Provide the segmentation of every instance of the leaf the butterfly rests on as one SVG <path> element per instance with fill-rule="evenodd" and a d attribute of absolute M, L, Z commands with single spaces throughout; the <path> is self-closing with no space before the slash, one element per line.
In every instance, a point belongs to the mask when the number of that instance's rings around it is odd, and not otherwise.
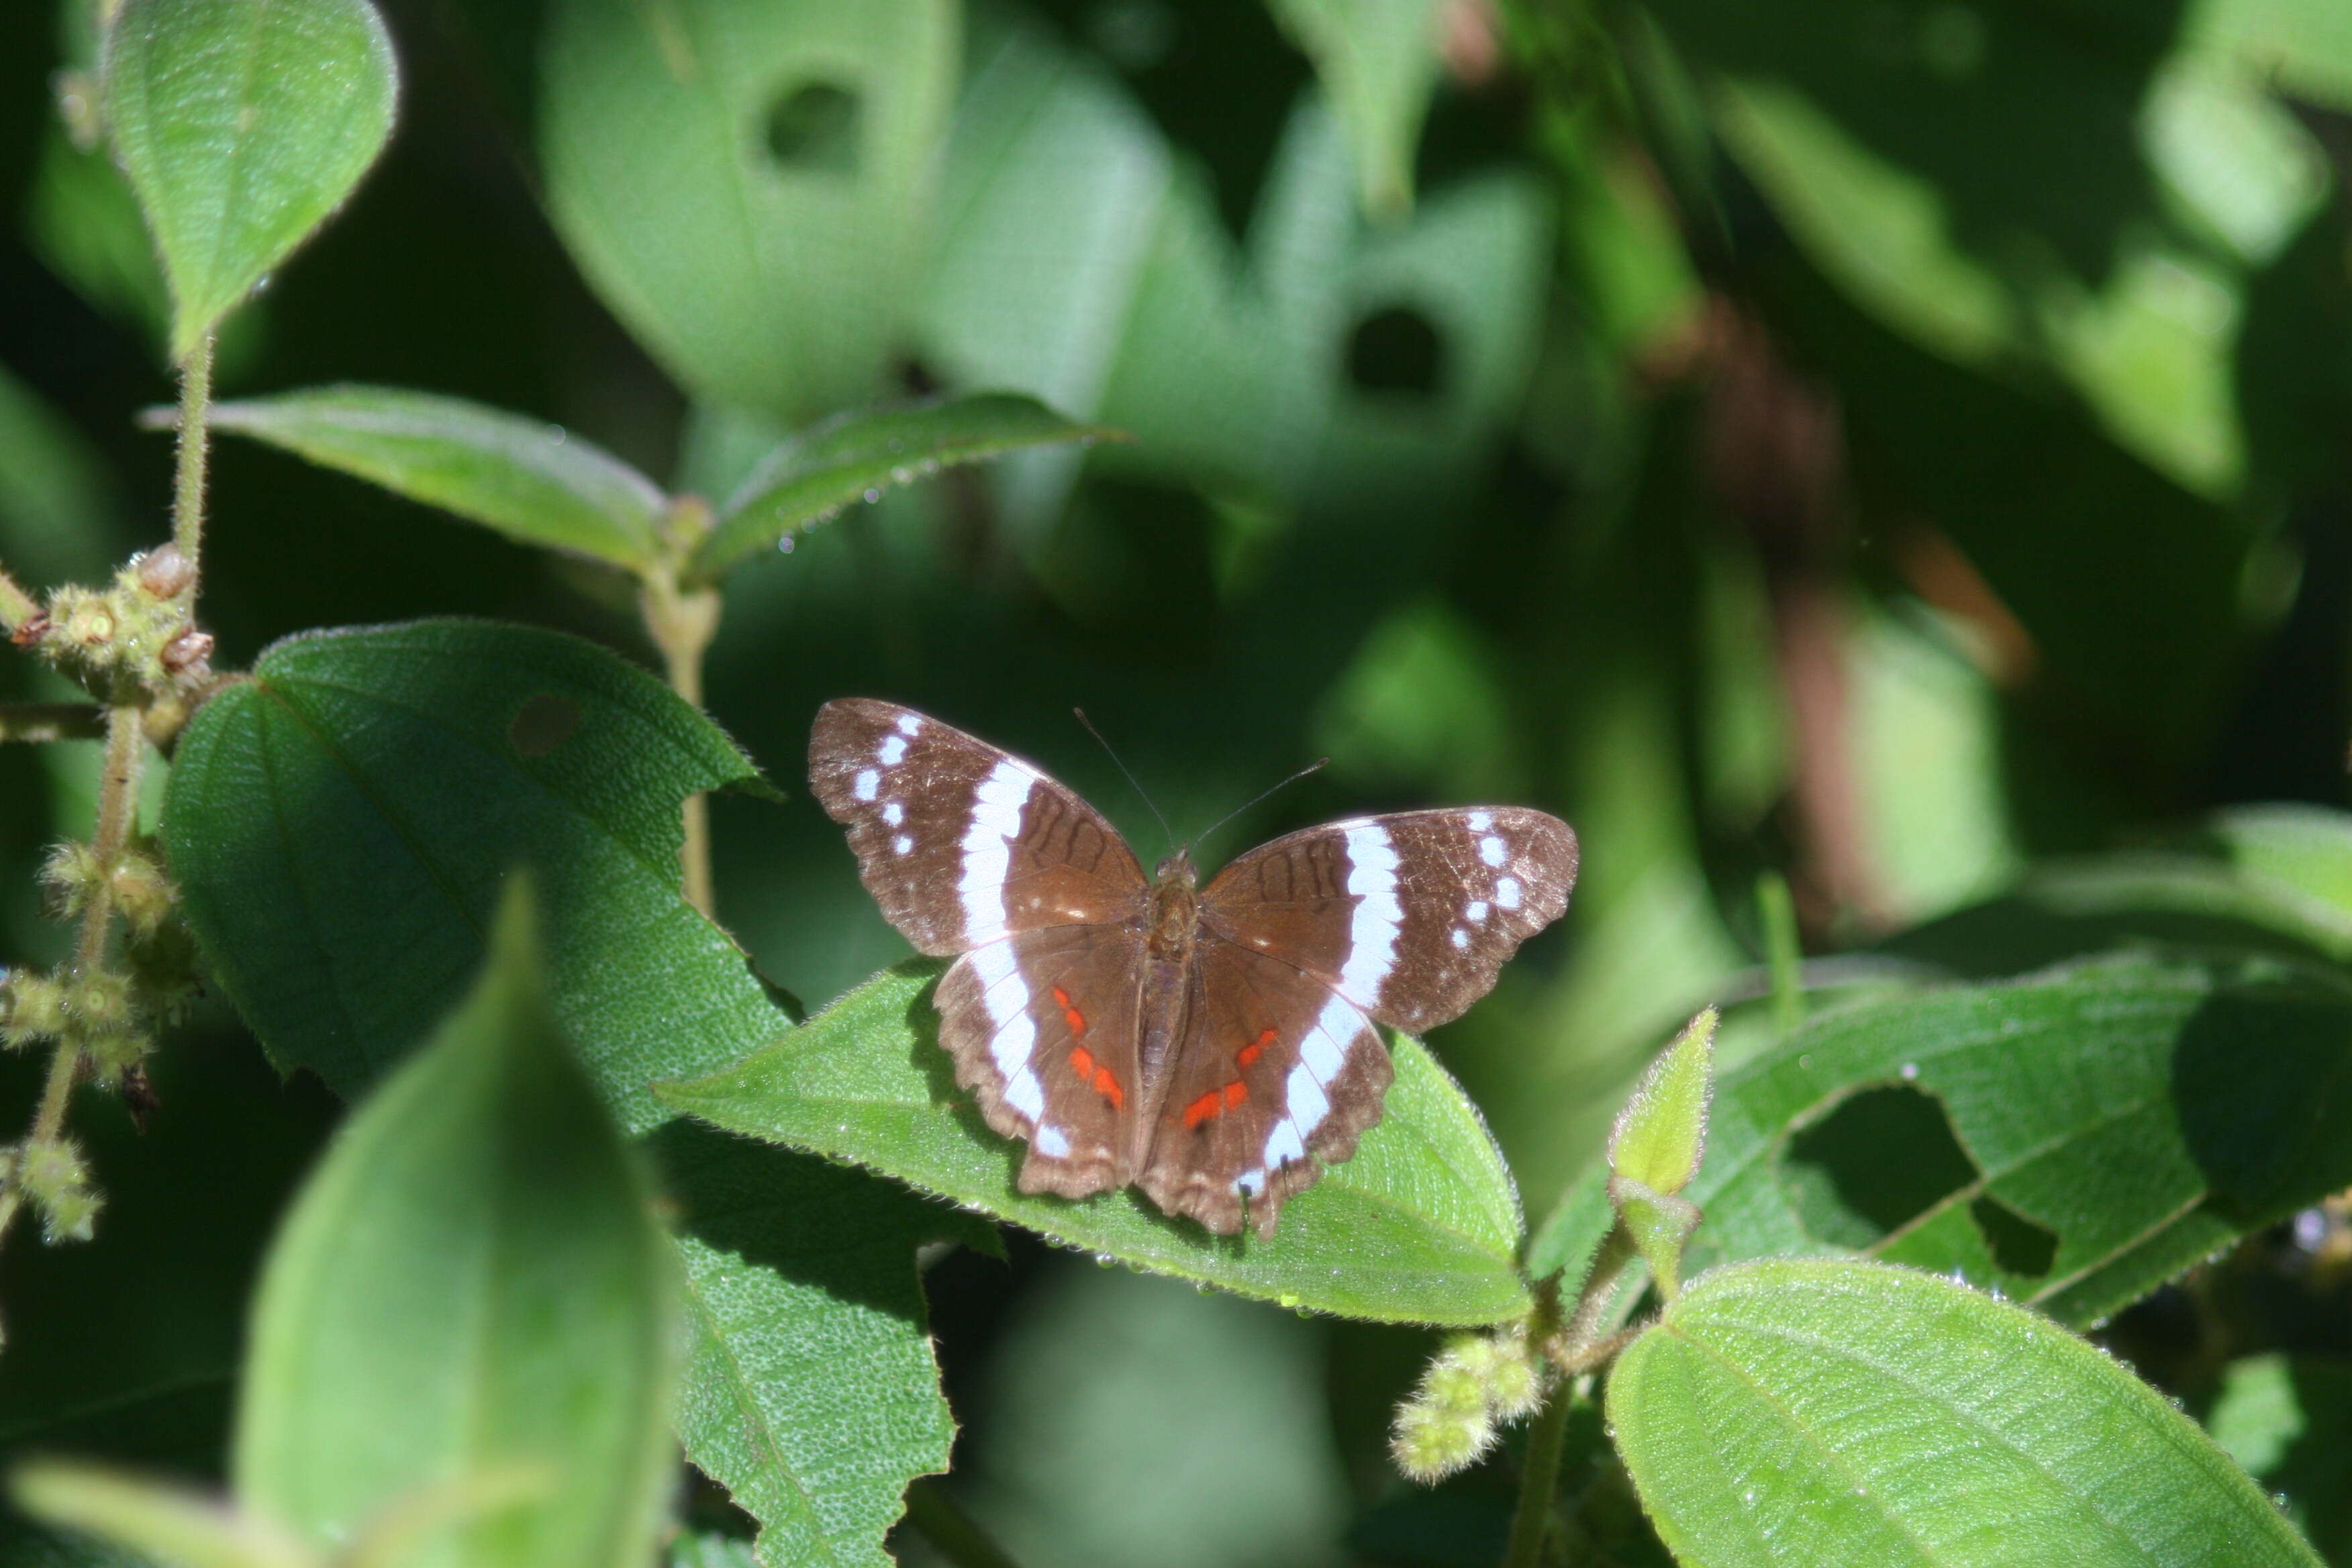
<path fill-rule="evenodd" d="M 887 702 L 853 698 L 826 704 L 811 738 L 811 785 L 828 813 L 845 826 L 865 881 L 887 917 L 925 954 L 958 957 L 937 989 L 941 1041 L 992 1129 L 1029 1142 L 1020 1188 L 1076 1198 L 1134 1184 L 1163 1209 L 1231 1235 L 1249 1218 L 1270 1236 L 1284 1200 L 1351 1153 L 1379 1119 L 1392 1069 L 1374 1022 L 1417 1033 L 1455 1018 L 1486 993 L 1517 946 L 1563 912 L 1578 864 L 1574 834 L 1554 816 L 1517 807 L 1454 808 L 1355 819 L 1291 834 L 1242 856 L 1202 890 L 1186 850 L 1169 858 L 1150 879 L 1114 827 L 1082 799 L 1034 767 L 940 721 Z"/>

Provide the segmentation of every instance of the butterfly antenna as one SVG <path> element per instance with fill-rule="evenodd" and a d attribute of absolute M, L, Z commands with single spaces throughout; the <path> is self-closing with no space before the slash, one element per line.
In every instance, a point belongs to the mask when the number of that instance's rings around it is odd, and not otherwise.
<path fill-rule="evenodd" d="M 1100 731 L 1080 708 L 1073 708 L 1074 715 L 1104 749 L 1138 795 L 1151 811 L 1162 828 L 1164 836 L 1172 850 L 1174 843 L 1172 832 L 1164 816 L 1134 775 Z"/>
<path fill-rule="evenodd" d="M 1192 840 L 1194 844 L 1203 841 L 1223 826 L 1280 791 L 1328 765 L 1330 759 L 1327 756 L 1309 764 L 1264 791 L 1244 805 L 1228 813 Z"/>

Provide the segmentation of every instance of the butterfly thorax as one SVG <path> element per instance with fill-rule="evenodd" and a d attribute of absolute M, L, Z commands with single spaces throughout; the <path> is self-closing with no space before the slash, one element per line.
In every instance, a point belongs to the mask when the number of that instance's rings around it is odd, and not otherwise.
<path fill-rule="evenodd" d="M 1153 960 L 1181 964 L 1190 959 L 1198 931 L 1198 904 L 1195 870 L 1187 851 L 1181 850 L 1162 861 L 1156 869 L 1151 894 L 1151 920 L 1147 946 Z"/>

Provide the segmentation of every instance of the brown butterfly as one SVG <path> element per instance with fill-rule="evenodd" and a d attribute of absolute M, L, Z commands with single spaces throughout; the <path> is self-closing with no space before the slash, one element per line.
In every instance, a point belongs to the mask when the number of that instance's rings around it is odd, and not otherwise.
<path fill-rule="evenodd" d="M 871 699 L 826 703 L 811 737 L 811 784 L 830 816 L 845 826 L 866 884 L 887 919 L 924 954 L 958 957 L 936 988 L 941 1042 L 992 1129 L 1029 1142 L 1019 1188 L 1076 1198 L 1134 1184 L 1161 1208 L 1231 1235 L 1250 1216 L 1270 1237 L 1285 1198 L 1317 1181 L 1320 1164 L 1345 1161 L 1381 1116 L 1392 1066 L 1372 1020 L 1416 1034 L 1455 1018 L 1487 992 L 1518 944 L 1563 913 L 1578 867 L 1577 841 L 1567 825 L 1539 810 L 1455 807 L 1353 819 L 1290 834 L 1243 855 L 1202 889 L 1187 850 L 1170 857 L 1150 879 L 1109 822 L 1065 786 L 997 748 L 911 710 Z"/>

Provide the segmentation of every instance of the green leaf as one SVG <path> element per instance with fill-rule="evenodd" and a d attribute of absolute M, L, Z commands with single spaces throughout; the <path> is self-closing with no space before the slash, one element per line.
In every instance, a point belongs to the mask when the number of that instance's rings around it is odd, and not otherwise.
<path fill-rule="evenodd" d="M 1533 1235 L 1527 1250 L 1526 1269 L 1530 1278 L 1539 1280 L 1559 1274 L 1559 1291 L 1563 1300 L 1572 1300 L 1581 1293 L 1599 1249 L 1617 1222 L 1609 1195 L 1607 1162 L 1596 1158 L 1571 1182 L 1551 1213 Z"/>
<path fill-rule="evenodd" d="M 1270 0 L 1275 14 L 1311 58 L 1352 144 L 1363 207 L 1376 216 L 1393 216 L 1410 209 L 1412 198 L 1412 172 L 1421 130 L 1438 73 L 1439 6 L 1434 0 Z"/>
<path fill-rule="evenodd" d="M 2352 1366 L 2323 1357 L 2291 1357 L 2276 1352 L 2242 1358 L 2230 1364 L 2206 1424 L 2215 1441 L 2281 1502 L 2287 1514 L 2332 1563 L 2352 1560 Z"/>
<path fill-rule="evenodd" d="M 634 1568 L 647 1557 L 673 1478 L 667 1417 L 674 1368 L 674 1268 L 640 1169 L 564 1041 L 541 975 L 529 883 L 517 877 L 501 906 L 482 979 L 437 1034 L 354 1115 L 293 1206 L 257 1293 L 233 1464 L 242 1505 L 283 1521 L 323 1552 L 371 1532 L 444 1541 L 451 1560 L 521 1568 Z"/>
<path fill-rule="evenodd" d="M 1078 1202 L 1018 1193 L 1013 1179 L 1025 1146 L 990 1132 L 954 1086 L 929 994 L 938 965 L 913 962 L 880 974 L 805 1025 L 733 1067 L 694 1082 L 661 1085 L 662 1101 L 728 1129 L 868 1166 L 1078 1248 L 1293 1307 L 1390 1321 L 1475 1325 L 1520 1316 L 1530 1299 L 1514 1263 L 1522 1229 L 1516 1190 L 1476 1111 L 1419 1044 L 1400 1037 L 1384 1118 L 1351 1158 L 1288 1204 L 1273 1241 L 1215 1237 L 1190 1222 L 1160 1215 L 1131 1190 Z"/>
<path fill-rule="evenodd" d="M 215 429 L 237 432 L 495 529 L 522 543 L 568 550 L 635 571 L 656 558 L 665 496 L 650 480 L 617 458 L 559 427 L 459 399 L 394 388 L 342 384 L 213 405 L 208 421 Z"/>
<path fill-rule="evenodd" d="M 1618 1361 L 1609 1381 L 1606 1415 L 1646 1510 L 1678 1562 L 1729 1568 L 1792 1563 L 1990 1568 L 2167 1563 L 2316 1568 L 2319 1561 L 2239 1468 L 2175 1407 L 2113 1359 L 2040 1316 L 1937 1277 L 1873 1265 L 1814 1261 L 1747 1265 L 1697 1279 Z"/>
<path fill-rule="evenodd" d="M 37 1461 L 17 1468 L 8 1481 L 12 1501 L 37 1520 L 117 1543 L 157 1562 L 191 1568 L 316 1568 L 320 1560 L 275 1523 L 175 1486 L 147 1480 L 101 1467 L 58 1461 Z"/>
<path fill-rule="evenodd" d="M 485 623 L 433 621 L 290 638 L 264 652 L 250 679 L 227 688 L 200 710 L 180 741 L 165 804 L 164 843 L 208 968 L 284 1071 L 307 1066 L 346 1098 L 374 1080 L 455 1002 L 479 961 L 482 935 L 506 869 L 520 859 L 535 867 L 546 896 L 551 1006 L 625 1126 L 638 1131 L 666 1118 L 644 1090 L 653 1079 L 711 1069 L 772 1038 L 788 1022 L 730 940 L 679 899 L 680 801 L 691 792 L 759 785 L 755 770 L 709 721 L 645 672 L 591 645 L 556 633 Z"/>
<path fill-rule="evenodd" d="M 173 356 L 183 357 L 347 197 L 384 144 L 394 120 L 397 66 L 383 23 L 365 0 L 124 0 L 107 31 L 101 65 L 105 117 L 160 250 L 173 298 Z"/>
<path fill-rule="evenodd" d="M 763 1524 L 760 1552 L 768 1563 L 887 1564 L 881 1545 L 913 1477 L 946 1470 L 955 1426 L 940 1390 L 913 1256 L 919 1243 L 951 1237 L 993 1251 L 993 1230 L 982 1220 L 923 1200 L 872 1176 L 678 1121 L 649 1140 L 678 1209 L 678 1247 L 685 1260 L 688 1364 L 677 1422 L 688 1458 Z"/>
<path fill-rule="evenodd" d="M 1702 1011 L 1649 1067 L 1620 1116 L 1610 1142 L 1612 1173 L 1638 1182 L 1656 1194 L 1680 1193 L 1696 1169 L 1704 1148 L 1715 1036 L 1720 1015 L 1712 1006 Z"/>
<path fill-rule="evenodd" d="M 2115 959 L 2070 966 L 2017 983 L 1958 987 L 1849 1007 L 1817 1018 L 1718 1081 L 1705 1164 L 1685 1194 L 1707 1216 L 1689 1255 L 1694 1270 L 1709 1259 L 1850 1251 L 1969 1278 L 2077 1325 L 2100 1320 L 2192 1264 L 2352 1180 L 2352 990 L 2333 977 L 2265 960 L 2205 964 Z"/>
<path fill-rule="evenodd" d="M 766 0 L 560 0 L 547 20 L 539 132 L 550 209 L 567 246 L 603 300 L 697 399 L 756 410 L 796 425 L 877 392 L 919 262 L 931 173 L 953 95 L 959 59 L 957 8 L 947 0 L 908 0 L 877 5 L 777 5 Z"/>
<path fill-rule="evenodd" d="M 1024 448 L 1118 438 L 1115 431 L 1070 422 L 1030 397 L 1009 394 L 977 394 L 929 404 L 844 415 L 780 446 L 760 462 L 724 507 L 714 531 L 696 552 L 691 570 L 700 582 L 714 582 L 738 562 L 807 527 L 829 521 L 856 500 L 877 499 L 884 489 L 918 482 L 946 468 L 985 460 Z"/>

